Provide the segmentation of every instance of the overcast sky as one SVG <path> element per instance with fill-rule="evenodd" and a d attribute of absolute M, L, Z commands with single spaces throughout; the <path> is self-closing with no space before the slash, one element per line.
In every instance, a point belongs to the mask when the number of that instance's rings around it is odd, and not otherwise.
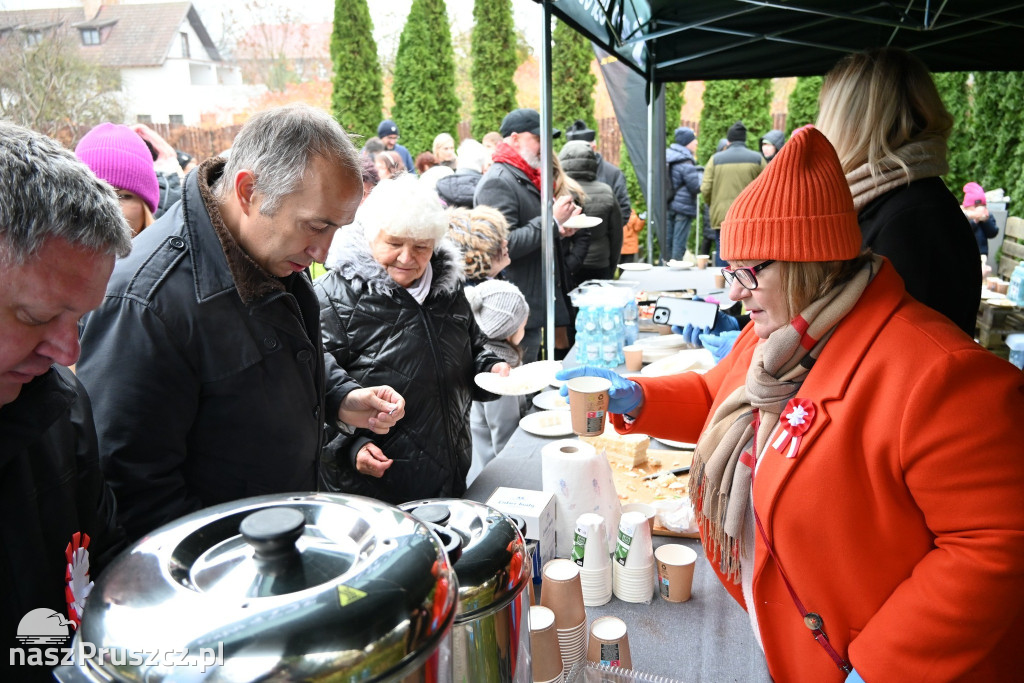
<path fill-rule="evenodd" d="M 213 39 L 217 41 L 221 34 L 221 17 L 225 9 L 231 9 L 239 19 L 247 14 L 247 8 L 262 6 L 270 8 L 259 13 L 268 17 L 284 16 L 286 12 L 308 21 L 332 21 L 334 9 L 334 0 L 304 0 L 300 2 L 276 2 L 272 0 L 193 0 L 194 4 Z M 374 28 L 374 37 L 382 54 L 393 54 L 397 46 L 398 37 L 412 4 L 412 0 L 368 0 Z M 528 42 L 537 50 L 539 44 L 541 13 L 540 5 L 532 0 L 513 0 L 514 21 L 517 28 L 524 33 Z M 473 0 L 445 0 L 454 34 L 470 30 L 472 26 Z M 79 6 L 75 0 L 0 0 L 0 10 Z M 161 0 L 133 0 L 122 4 L 137 4 Z"/>

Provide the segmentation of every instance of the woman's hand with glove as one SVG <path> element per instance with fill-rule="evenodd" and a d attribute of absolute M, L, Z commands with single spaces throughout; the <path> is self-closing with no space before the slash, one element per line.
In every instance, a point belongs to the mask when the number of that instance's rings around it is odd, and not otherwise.
<path fill-rule="evenodd" d="M 698 328 L 688 324 L 683 327 L 677 326 L 672 326 L 672 331 L 677 334 L 681 334 L 688 343 L 698 348 L 702 346 L 700 335 L 720 335 L 723 333 L 739 330 L 739 323 L 736 318 L 730 315 L 717 311 L 714 325 L 710 327 Z M 693 297 L 693 301 L 703 301 L 702 297 Z"/>
<path fill-rule="evenodd" d="M 579 366 L 577 367 L 558 371 L 555 376 L 557 380 L 567 380 L 577 377 L 585 376 L 600 377 L 610 380 L 612 384 L 609 394 L 609 412 L 620 414 L 631 413 L 638 410 L 643 404 L 643 391 L 639 384 L 622 377 L 612 370 L 590 366 Z M 559 391 L 561 396 L 568 397 L 568 386 L 563 384 Z"/>
<path fill-rule="evenodd" d="M 708 334 L 702 333 L 698 335 L 701 345 L 710 351 L 717 365 L 730 351 L 740 333 L 737 329 L 719 334 Z"/>

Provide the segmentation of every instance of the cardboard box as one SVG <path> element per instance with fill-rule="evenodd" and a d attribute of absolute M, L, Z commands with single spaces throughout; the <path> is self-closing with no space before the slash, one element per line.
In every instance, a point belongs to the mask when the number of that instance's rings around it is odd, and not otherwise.
<path fill-rule="evenodd" d="M 540 582 L 542 565 L 555 558 L 556 547 L 555 528 L 556 507 L 553 493 L 505 487 L 498 487 L 486 502 L 486 504 L 504 513 L 517 515 L 526 521 L 526 539 L 537 541 L 539 545 L 538 552 L 534 557 L 533 577 L 535 582 Z"/>

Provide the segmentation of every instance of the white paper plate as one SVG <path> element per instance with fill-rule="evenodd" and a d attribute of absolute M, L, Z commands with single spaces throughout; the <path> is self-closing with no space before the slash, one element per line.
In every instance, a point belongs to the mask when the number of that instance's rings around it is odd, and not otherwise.
<path fill-rule="evenodd" d="M 572 435 L 571 414 L 569 410 L 548 410 L 529 414 L 520 420 L 519 425 L 523 430 L 533 435 L 549 437 Z"/>
<path fill-rule="evenodd" d="M 673 334 L 650 336 L 641 338 L 636 341 L 636 345 L 640 346 L 646 349 L 674 349 L 679 350 L 688 346 L 686 339 L 682 335 L 673 333 Z"/>
<path fill-rule="evenodd" d="M 670 448 L 679 449 L 691 450 L 695 448 L 697 444 L 691 443 L 681 442 L 670 440 L 653 437 L 650 438 Z"/>
<path fill-rule="evenodd" d="M 558 389 L 551 389 L 553 390 L 544 391 L 534 396 L 532 402 L 539 410 L 568 410 L 569 406 L 566 400 L 560 394 Z"/>
<path fill-rule="evenodd" d="M 695 266 L 691 263 L 686 261 L 669 260 L 667 264 L 670 269 L 675 270 L 685 270 L 693 268 Z"/>
<path fill-rule="evenodd" d="M 562 224 L 563 227 L 573 229 L 583 229 L 592 228 L 602 223 L 603 219 L 599 217 L 586 215 L 581 213 L 581 214 L 571 217 Z"/>
<path fill-rule="evenodd" d="M 650 270 L 652 267 L 652 265 L 648 263 L 636 262 L 630 263 L 620 263 L 618 266 L 621 270 L 626 271 L 641 271 Z"/>
<path fill-rule="evenodd" d="M 556 372 L 561 369 L 562 365 L 560 361 L 536 361 L 513 369 L 507 377 L 503 377 L 495 373 L 487 372 L 478 374 L 473 378 L 476 384 L 487 391 L 500 395 L 524 395 L 536 392 L 548 386 L 553 379 Z"/>
<path fill-rule="evenodd" d="M 692 371 L 701 373 L 705 372 L 714 366 L 714 358 L 708 349 L 688 349 L 680 351 L 652 363 L 641 370 L 642 374 L 649 377 L 677 374 L 684 372 Z"/>

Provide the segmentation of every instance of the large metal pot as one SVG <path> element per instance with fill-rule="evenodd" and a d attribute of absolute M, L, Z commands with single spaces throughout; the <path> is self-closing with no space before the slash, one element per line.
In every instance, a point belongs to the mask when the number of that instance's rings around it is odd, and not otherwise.
<path fill-rule="evenodd" d="M 107 657 L 80 657 L 75 667 L 58 670 L 60 680 L 192 680 L 215 681 L 293 680 L 445 682 L 451 681 L 451 628 L 456 611 L 457 580 L 441 542 L 428 526 L 397 508 L 367 498 L 328 494 L 256 497 L 208 508 L 156 530 L 123 554 L 101 575 L 90 595 L 76 642 L 91 649 L 107 648 Z M 177 651 L 177 656 L 133 663 L 129 654 Z M 200 672 L 211 651 L 220 652 L 222 661 Z"/>
<path fill-rule="evenodd" d="M 432 499 L 407 503 L 400 506 L 430 526 L 443 537 L 447 531 L 455 542 L 446 544 L 458 578 L 459 600 L 453 635 L 453 668 L 455 680 L 461 683 L 527 683 L 532 681 L 528 617 L 530 568 L 522 532 L 522 523 L 488 506 L 468 500 L 454 499 Z"/>

